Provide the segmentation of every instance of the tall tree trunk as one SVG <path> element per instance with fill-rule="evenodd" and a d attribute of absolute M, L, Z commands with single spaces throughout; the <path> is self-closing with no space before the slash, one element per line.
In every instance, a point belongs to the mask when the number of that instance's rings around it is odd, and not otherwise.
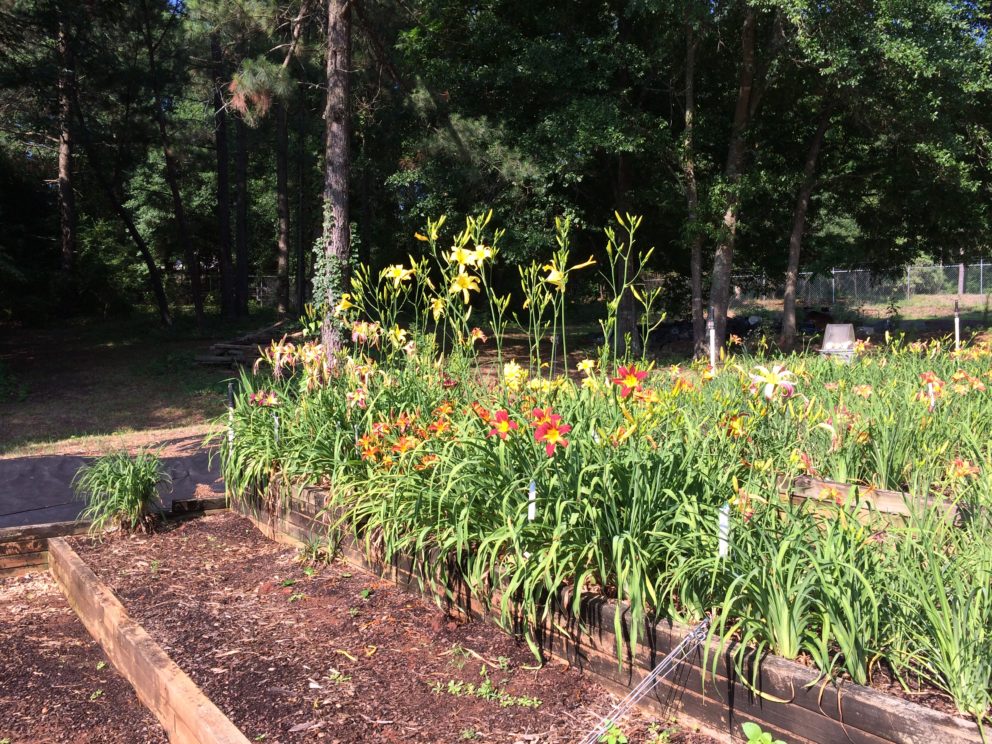
<path fill-rule="evenodd" d="M 296 251 L 297 255 L 296 278 L 296 311 L 302 315 L 306 298 L 307 250 L 305 235 L 306 193 L 306 115 L 304 109 L 300 106 L 297 121 L 297 224 Z"/>
<path fill-rule="evenodd" d="M 235 289 L 234 267 L 232 253 L 230 215 L 230 183 L 227 115 L 222 92 L 225 81 L 222 52 L 218 33 L 212 33 L 210 37 L 212 62 L 214 66 L 214 92 L 213 96 L 214 114 L 217 188 L 216 197 L 216 215 L 218 227 L 218 240 L 221 280 L 221 315 L 227 319 L 233 319 L 237 312 Z"/>
<path fill-rule="evenodd" d="M 691 309 L 694 349 L 694 356 L 704 356 L 706 352 L 706 336 L 702 281 L 702 251 L 704 235 L 700 232 L 698 209 L 698 186 L 695 170 L 694 134 L 695 112 L 695 60 L 699 42 L 691 25 L 686 24 L 685 110 L 684 116 L 683 159 L 682 163 L 687 205 L 687 224 L 690 250 Z"/>
<path fill-rule="evenodd" d="M 325 273 L 327 297 L 322 298 L 326 303 L 322 334 L 324 347 L 329 361 L 333 362 L 333 354 L 343 345 L 342 327 L 334 320 L 333 312 L 347 283 L 350 250 L 348 177 L 350 164 L 350 119 L 349 112 L 351 21 L 350 0 L 328 0 L 328 8 L 326 73 L 327 77 L 325 162 L 324 207 L 323 237 L 325 256 L 323 269 Z"/>
<path fill-rule="evenodd" d="M 715 251 L 711 281 L 711 306 L 714 310 L 717 344 L 723 345 L 726 335 L 727 314 L 729 307 L 730 288 L 740 198 L 739 189 L 746 143 L 746 130 L 750 120 L 755 68 L 755 39 L 756 11 L 752 6 L 746 10 L 742 30 L 742 49 L 739 88 L 724 174 L 727 192 L 721 234 Z"/>
<path fill-rule="evenodd" d="M 817 129 L 809 145 L 803 169 L 803 177 L 797 197 L 789 241 L 789 252 L 785 280 L 782 332 L 780 338 L 780 344 L 783 349 L 790 350 L 794 345 L 796 333 L 796 296 L 802 240 L 805 230 L 810 199 L 816 184 L 815 172 L 817 160 L 829 125 L 830 115 L 829 105 L 825 103 L 819 119 Z"/>
<path fill-rule="evenodd" d="M 247 317 L 249 305 L 249 263 L 248 240 L 248 169 L 247 126 L 241 116 L 235 116 L 235 229 L 236 281 L 235 285 L 236 313 L 238 317 Z"/>
<path fill-rule="evenodd" d="M 143 2 L 144 20 L 143 31 L 153 89 L 155 117 L 157 125 L 165 163 L 165 176 L 171 195 L 176 226 L 190 284 L 195 316 L 197 325 L 203 324 L 203 300 L 200 282 L 200 272 L 199 259 L 192 240 L 180 190 L 178 165 L 168 132 L 164 103 L 157 66 L 156 53 L 157 42 L 152 37 L 151 21 L 147 4 Z"/>
<path fill-rule="evenodd" d="M 288 168 L 288 113 L 286 103 L 281 101 L 275 104 L 276 132 L 276 185 L 278 228 L 277 251 L 277 311 L 280 316 L 285 316 L 289 309 L 289 251 L 290 215 L 287 172 Z"/>
<path fill-rule="evenodd" d="M 94 150 L 88 128 L 78 102 L 77 91 L 73 90 L 71 107 L 78 125 L 83 147 L 90 165 L 102 190 L 141 254 L 147 268 L 149 280 L 163 325 L 172 326 L 172 319 L 162 281 L 162 276 L 150 248 L 139 232 L 128 210 L 124 205 L 124 200 L 117 195 L 110 180 L 99 166 L 103 161 Z"/>
<path fill-rule="evenodd" d="M 289 266 L 290 216 L 288 186 L 288 154 L 289 146 L 288 123 L 288 101 L 282 100 L 275 103 L 276 129 L 276 162 L 277 182 L 276 186 L 278 226 L 277 249 L 277 311 L 281 317 L 289 312 Z M 291 23 L 291 42 L 286 51 L 282 65 L 283 70 L 288 67 L 298 48 L 303 29 L 303 21 L 308 12 L 309 2 L 305 0 L 301 4 L 297 15 Z"/>
<path fill-rule="evenodd" d="M 74 59 L 69 42 L 69 32 L 66 18 L 63 13 L 59 19 L 58 42 L 60 65 L 58 78 L 59 98 L 59 127 L 60 131 L 58 157 L 58 193 L 60 225 L 61 271 L 67 281 L 73 269 L 76 250 L 77 219 L 74 194 L 73 177 L 72 102 L 75 83 L 75 68 Z"/>

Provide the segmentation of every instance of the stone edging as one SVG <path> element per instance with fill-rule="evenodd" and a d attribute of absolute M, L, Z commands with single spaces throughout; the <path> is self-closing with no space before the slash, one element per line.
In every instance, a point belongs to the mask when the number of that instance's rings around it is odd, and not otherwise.
<path fill-rule="evenodd" d="M 135 689 L 139 699 L 156 717 L 165 730 L 172 744 L 248 744 L 249 740 L 204 694 L 187 674 L 183 672 L 141 626 L 129 617 L 124 607 L 111 590 L 103 584 L 63 538 L 55 537 L 48 540 L 49 566 L 55 580 L 91 636 L 100 644 L 110 661 Z"/>

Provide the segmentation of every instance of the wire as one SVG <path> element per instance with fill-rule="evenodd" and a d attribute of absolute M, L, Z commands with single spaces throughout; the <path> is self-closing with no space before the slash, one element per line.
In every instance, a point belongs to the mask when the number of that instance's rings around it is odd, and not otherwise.
<path fill-rule="evenodd" d="M 709 618 L 705 618 L 636 686 L 620 701 L 600 723 L 581 740 L 581 744 L 595 744 L 644 697 L 663 679 L 700 646 L 706 640 L 710 622 Z"/>

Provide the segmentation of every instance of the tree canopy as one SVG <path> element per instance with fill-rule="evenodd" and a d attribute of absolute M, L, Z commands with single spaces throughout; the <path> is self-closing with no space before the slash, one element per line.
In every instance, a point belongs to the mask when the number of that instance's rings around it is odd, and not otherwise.
<path fill-rule="evenodd" d="M 755 271 L 787 279 L 797 271 L 854 265 L 890 271 L 924 254 L 953 263 L 987 252 L 990 221 L 990 17 L 986 4 L 928 0 L 816 2 L 811 0 L 551 0 L 538 4 L 516 0 L 364 0 L 344 4 L 326 0 L 211 0 L 75 3 L 64 0 L 0 0 L 0 315 L 22 319 L 157 305 L 164 321 L 177 312 L 247 313 L 248 275 L 277 275 L 280 311 L 293 313 L 308 296 L 315 252 L 325 228 L 328 168 L 342 171 L 348 225 L 337 225 L 354 261 L 384 267 L 417 250 L 412 235 L 430 217 L 494 212 L 494 224 L 506 229 L 502 267 L 508 283 L 517 275 L 512 264 L 550 255 L 555 217 L 569 216 L 576 247 L 597 252 L 615 209 L 645 216 L 640 238 L 655 249 L 652 267 L 666 279 L 668 309 L 701 322 L 709 305 L 725 315 L 731 273 Z M 348 158 L 328 155 L 329 51 L 335 48 L 334 12 L 348 13 L 347 128 Z"/>

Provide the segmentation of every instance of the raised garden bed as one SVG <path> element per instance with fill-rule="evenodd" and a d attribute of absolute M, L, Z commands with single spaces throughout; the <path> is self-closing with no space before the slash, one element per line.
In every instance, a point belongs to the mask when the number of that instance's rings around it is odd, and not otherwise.
<path fill-rule="evenodd" d="M 647 701 L 661 717 L 680 716 L 726 738 L 738 736 L 742 722 L 752 720 L 787 741 L 837 742 L 846 741 L 876 744 L 887 742 L 913 743 L 927 741 L 969 743 L 982 741 L 976 723 L 946 712 L 953 709 L 945 699 L 931 694 L 935 707 L 910 702 L 905 694 L 893 695 L 881 690 L 845 683 L 824 685 L 813 670 L 800 664 L 773 657 L 763 660 L 757 684 L 764 697 L 756 695 L 736 676 L 726 656 L 719 659 L 715 676 L 698 654 L 683 664 Z M 557 616 L 540 634 L 546 651 L 596 675 L 617 688 L 634 686 L 678 642 L 690 629 L 667 623 L 643 629 L 636 649 L 627 646 L 628 662 L 622 670 L 616 664 L 614 626 L 615 604 L 593 599 L 585 605 L 581 624 L 565 614 Z M 333 519 L 327 510 L 327 491 L 309 487 L 263 501 L 257 497 L 238 506 L 261 530 L 274 539 L 304 544 L 326 537 Z M 370 563 L 354 540 L 345 535 L 339 545 L 345 557 L 411 589 L 420 588 L 418 564 L 407 557 L 388 565 Z M 481 615 L 479 604 L 464 587 L 449 587 L 450 592 L 469 613 Z M 897 686 L 881 680 L 879 686 L 895 691 Z"/>
<path fill-rule="evenodd" d="M 83 559 L 114 591 L 130 613 L 248 738 L 269 741 L 457 741 L 461 740 L 573 742 L 593 726 L 615 701 L 608 693 L 576 669 L 557 663 L 537 669 L 528 649 L 483 624 L 461 622 L 428 602 L 341 562 L 306 570 L 295 550 L 267 540 L 248 521 L 228 512 L 174 525 L 152 536 L 117 537 L 100 543 L 79 536 L 70 540 Z M 649 721 L 640 715 L 623 726 L 630 741 L 648 741 Z M 669 738 L 674 742 L 708 742 L 710 738 L 684 730 Z"/>
<path fill-rule="evenodd" d="M 0 741 L 21 742 L 90 742 L 103 744 L 166 743 L 167 737 L 150 712 L 142 706 L 128 682 L 118 674 L 86 631 L 47 572 L 39 571 L 27 575 L 0 579 L 0 713 Z"/>

